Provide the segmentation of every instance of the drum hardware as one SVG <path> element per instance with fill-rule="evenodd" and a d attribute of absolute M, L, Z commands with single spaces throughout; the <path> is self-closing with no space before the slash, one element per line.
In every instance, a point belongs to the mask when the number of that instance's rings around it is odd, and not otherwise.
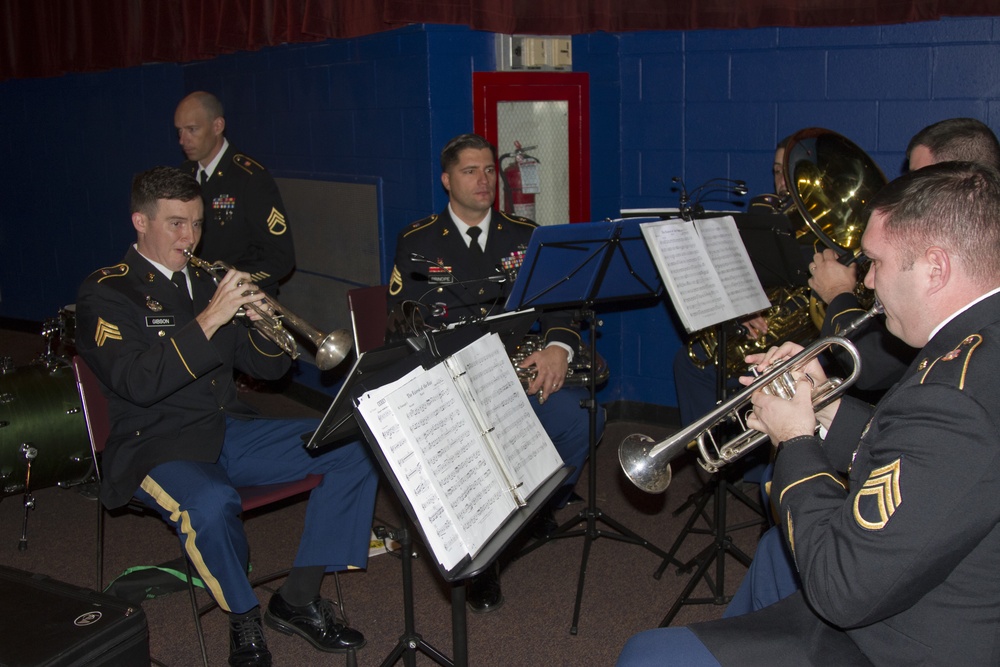
<path fill-rule="evenodd" d="M 837 336 L 827 337 L 816 341 L 791 358 L 775 363 L 751 384 L 687 427 L 658 443 L 644 434 L 632 434 L 623 440 L 619 448 L 619 461 L 628 478 L 642 490 L 652 493 L 664 492 L 672 480 L 670 462 L 686 449 L 696 449 L 700 456 L 699 462 L 709 473 L 715 473 L 725 465 L 738 459 L 769 439 L 769 435 L 748 428 L 743 410 L 750 404 L 752 395 L 758 390 L 787 398 L 794 394 L 795 381 L 792 374 L 829 348 L 836 346 L 843 348 L 852 359 L 853 370 L 846 379 L 828 378 L 827 382 L 813 388 L 812 393 L 814 410 L 818 411 L 835 400 L 858 379 L 861 371 L 861 360 L 856 348 L 847 338 L 869 319 L 882 312 L 881 304 L 877 302 L 872 308 L 854 321 Z M 728 421 L 736 423 L 743 431 L 721 445 L 716 443 L 712 430 Z"/>
<path fill-rule="evenodd" d="M 26 443 L 21 445 L 20 451 L 23 455 L 26 462 L 26 472 L 24 488 L 23 501 L 24 513 L 22 527 L 22 534 L 18 546 L 18 551 L 25 551 L 27 548 L 27 527 L 29 512 L 35 508 L 35 500 L 30 485 L 31 469 L 32 463 L 38 455 L 37 449 L 29 444 Z"/>
<path fill-rule="evenodd" d="M 76 309 L 76 304 L 68 304 L 59 311 L 58 317 L 60 324 L 59 330 L 61 341 L 68 346 L 75 347 Z"/>
<path fill-rule="evenodd" d="M 261 291 L 263 306 L 257 303 L 248 304 L 262 319 L 252 321 L 252 326 L 273 342 L 294 359 L 300 356 L 297 344 L 289 329 L 306 337 L 317 349 L 315 359 L 317 367 L 321 370 L 329 370 L 338 365 L 349 353 L 353 344 L 353 337 L 350 331 L 346 329 L 335 330 L 325 335 L 285 308 L 273 298 Z M 232 266 L 220 261 L 209 263 L 195 256 L 186 249 L 184 253 L 192 265 L 208 272 L 217 284 L 228 271 L 233 270 Z M 246 313 L 237 312 L 238 316 Z"/>

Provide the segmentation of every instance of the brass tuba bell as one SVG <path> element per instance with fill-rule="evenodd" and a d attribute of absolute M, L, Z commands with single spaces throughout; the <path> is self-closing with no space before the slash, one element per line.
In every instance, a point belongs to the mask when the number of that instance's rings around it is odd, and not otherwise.
<path fill-rule="evenodd" d="M 786 145 L 783 169 L 794 211 L 788 212 L 804 226 L 795 229 L 798 240 L 813 245 L 815 238 L 842 257 L 857 255 L 865 225 L 863 211 L 875 194 L 886 185 L 886 178 L 871 158 L 846 137 L 822 128 L 807 128 L 794 133 Z"/>

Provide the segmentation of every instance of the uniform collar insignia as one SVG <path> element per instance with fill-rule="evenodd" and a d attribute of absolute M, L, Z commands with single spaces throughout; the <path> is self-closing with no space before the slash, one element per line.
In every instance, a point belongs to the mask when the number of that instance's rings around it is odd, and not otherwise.
<path fill-rule="evenodd" d="M 151 272 L 146 274 L 146 280 L 149 284 L 150 283 L 154 282 L 155 278 L 155 274 Z"/>

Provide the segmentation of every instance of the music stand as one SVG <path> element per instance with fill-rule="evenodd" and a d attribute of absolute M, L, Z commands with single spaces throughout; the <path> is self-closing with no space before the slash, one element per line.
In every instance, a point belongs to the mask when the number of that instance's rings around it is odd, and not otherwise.
<path fill-rule="evenodd" d="M 658 297 L 663 293 L 663 284 L 640 229 L 641 218 L 537 228 L 533 233 L 506 306 L 509 311 L 532 307 L 542 310 L 577 309 L 582 305 L 583 319 L 590 324 L 590 352 L 592 360 L 596 360 L 597 319 L 592 307 L 605 302 Z M 591 373 L 587 405 L 589 415 L 589 491 L 587 505 L 578 515 L 558 528 L 551 536 L 539 540 L 519 553 L 520 558 L 553 539 L 583 536 L 584 544 L 570 634 L 577 634 L 586 571 L 591 543 L 601 536 L 641 546 L 665 559 L 670 558 L 665 552 L 613 519 L 596 506 L 596 464 L 597 428 L 596 373 Z M 602 531 L 596 527 L 600 520 L 617 532 Z M 569 530 L 581 523 L 586 525 L 583 530 Z"/>
<path fill-rule="evenodd" d="M 728 533 L 758 524 L 759 520 L 727 525 L 727 493 L 763 517 L 765 509 L 732 484 L 724 471 L 719 471 L 702 489 L 691 495 L 674 513 L 675 517 L 693 504 L 694 510 L 669 551 L 671 560 L 664 560 L 657 572 L 661 573 L 666 569 L 688 535 L 693 533 L 712 535 L 713 542 L 678 569 L 678 575 L 688 571 L 697 564 L 698 568 L 661 622 L 660 627 L 668 627 L 682 606 L 698 604 L 726 604 L 731 597 L 725 595 L 725 555 L 729 554 L 748 568 L 752 559 L 734 544 Z M 761 284 L 765 287 L 794 287 L 808 284 L 807 260 L 801 245 L 795 239 L 790 220 L 785 216 L 772 213 L 732 215 Z M 717 383 L 717 399 L 721 402 L 726 399 L 728 323 L 720 323 L 716 328 L 718 357 L 716 365 Z M 691 598 L 691 594 L 701 579 L 705 579 L 713 596 L 706 598 Z M 706 530 L 693 527 L 699 517 L 704 517 L 709 526 Z M 715 501 L 711 520 L 704 511 L 709 499 Z M 714 561 L 716 567 L 714 580 L 709 577 L 709 568 Z"/>
<path fill-rule="evenodd" d="M 425 544 L 429 544 L 426 534 L 408 497 L 396 477 L 390 464 L 365 420 L 355 416 L 353 420 L 345 421 L 363 434 L 402 507 L 404 514 L 402 527 L 386 531 L 387 536 L 400 541 L 403 565 L 404 607 L 404 633 L 381 665 L 393 665 L 401 657 L 411 665 L 417 651 L 421 651 L 439 665 L 468 665 L 468 651 L 464 580 L 477 575 L 488 567 L 559 489 L 574 469 L 563 467 L 555 472 L 526 499 L 526 505 L 517 509 L 489 539 L 473 558 L 466 557 L 450 569 L 445 569 L 440 562 L 435 562 L 440 575 L 451 585 L 453 661 L 428 643 L 415 631 L 413 603 L 411 550 L 412 538 L 407 523 L 416 529 Z M 391 362 L 363 373 L 353 372 L 337 397 L 347 394 L 352 412 L 363 394 L 398 379 L 419 365 L 428 368 L 471 343 L 491 330 L 490 323 L 483 322 L 453 330 L 414 337 L 394 347 L 396 358 Z M 535 318 L 532 313 L 498 318 L 495 327 L 502 339 L 515 336 L 519 340 Z M 340 419 L 336 401 L 327 414 L 333 422 Z M 324 429 L 321 424 L 320 432 L 337 433 L 337 428 Z"/>
<path fill-rule="evenodd" d="M 734 219 L 741 238 L 746 248 L 752 264 L 763 287 L 790 287 L 807 286 L 809 277 L 808 268 L 812 253 L 811 249 L 797 241 L 789 216 L 772 213 L 735 213 L 731 215 Z"/>

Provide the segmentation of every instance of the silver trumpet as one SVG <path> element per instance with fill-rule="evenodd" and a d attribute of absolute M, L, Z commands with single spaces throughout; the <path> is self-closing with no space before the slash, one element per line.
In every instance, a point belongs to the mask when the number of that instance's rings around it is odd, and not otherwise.
<path fill-rule="evenodd" d="M 289 329 L 293 330 L 308 339 L 317 349 L 315 356 L 316 366 L 321 370 L 329 370 L 338 365 L 349 353 L 353 344 L 353 337 L 347 329 L 340 329 L 324 334 L 282 306 L 272 297 L 261 291 L 261 300 L 265 306 L 258 302 L 248 304 L 262 319 L 252 321 L 253 326 L 262 334 L 276 344 L 294 359 L 300 356 L 297 344 Z M 192 265 L 208 272 L 217 283 L 233 267 L 221 261 L 210 263 L 193 255 L 188 249 L 184 253 Z"/>
<path fill-rule="evenodd" d="M 631 434 L 619 446 L 619 461 L 625 473 L 636 486 L 649 493 L 659 493 L 666 490 L 672 479 L 670 462 L 687 449 L 697 449 L 701 466 L 713 474 L 726 464 L 738 459 L 769 439 L 769 435 L 746 427 L 746 408 L 751 403 L 751 396 L 759 390 L 788 399 L 795 394 L 795 381 L 792 374 L 831 347 L 840 346 L 851 358 L 853 370 L 846 379 L 828 378 L 826 382 L 811 389 L 814 409 L 818 411 L 835 400 L 857 380 L 863 366 L 856 348 L 847 338 L 865 322 L 884 311 L 877 300 L 874 306 L 837 335 L 817 340 L 792 357 L 775 362 L 751 384 L 687 427 L 658 443 L 647 435 Z M 727 421 L 735 422 L 742 432 L 721 444 L 716 443 L 712 430 Z"/>

